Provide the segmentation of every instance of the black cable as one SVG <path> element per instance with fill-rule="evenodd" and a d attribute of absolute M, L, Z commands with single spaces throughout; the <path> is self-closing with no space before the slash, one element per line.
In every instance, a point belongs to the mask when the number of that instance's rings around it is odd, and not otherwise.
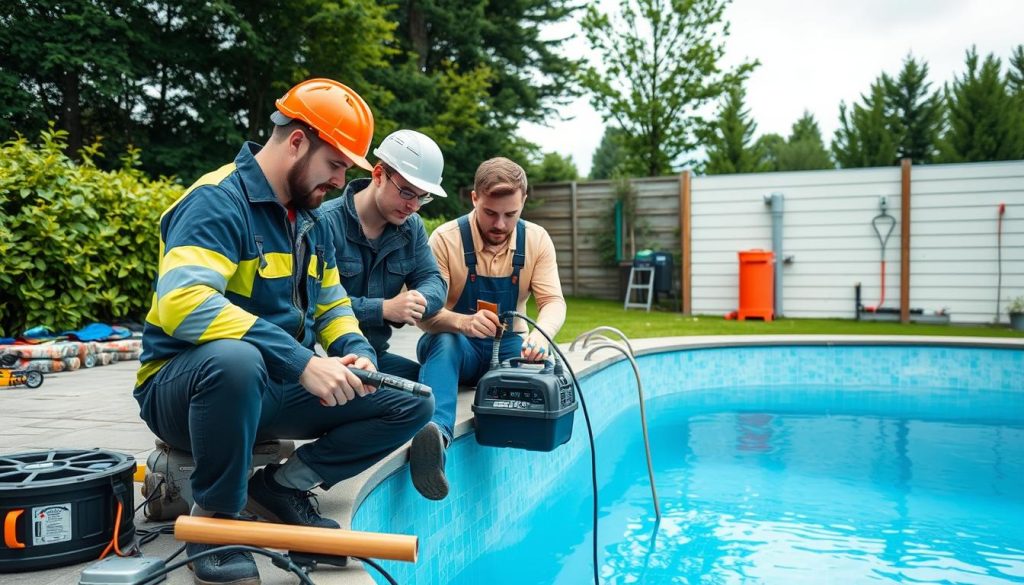
<path fill-rule="evenodd" d="M 140 509 L 141 509 L 149 503 L 154 500 L 159 496 L 159 489 L 165 482 L 165 478 L 162 476 L 157 484 L 153 489 L 153 492 L 141 503 L 135 508 L 133 512 L 133 516 L 138 513 Z"/>
<path fill-rule="evenodd" d="M 534 321 L 527 316 L 516 311 L 508 311 L 501 316 L 506 317 L 510 315 L 524 319 L 543 335 L 561 359 L 568 371 L 575 387 L 582 407 L 586 425 L 590 448 L 593 501 L 592 519 L 594 535 L 592 545 L 593 577 L 595 585 L 600 585 L 598 559 L 598 485 L 596 471 L 596 450 L 591 421 L 582 391 L 575 373 L 567 359 L 553 339 Z"/>
<path fill-rule="evenodd" d="M 155 583 L 161 578 L 171 572 L 201 558 L 214 554 L 232 551 L 245 551 L 270 557 L 277 564 L 296 574 L 303 585 L 315 585 L 305 572 L 286 555 L 261 548 L 245 545 L 229 545 L 212 548 L 187 557 L 179 562 L 168 565 L 159 571 L 151 575 L 139 585 Z"/>
<path fill-rule="evenodd" d="M 151 542 L 163 534 L 173 534 L 174 530 L 174 523 L 161 525 L 150 529 L 144 529 L 140 528 L 135 531 L 138 538 L 138 545 L 141 546 Z"/>
<path fill-rule="evenodd" d="M 182 544 L 175 552 L 165 559 L 165 563 L 169 563 L 175 558 L 185 551 L 187 546 L 186 544 Z"/>
<path fill-rule="evenodd" d="M 390 585 L 398 585 L 397 581 L 379 564 L 372 560 L 368 558 L 360 557 L 352 557 L 359 560 L 365 564 L 367 564 L 371 566 L 384 576 Z"/>

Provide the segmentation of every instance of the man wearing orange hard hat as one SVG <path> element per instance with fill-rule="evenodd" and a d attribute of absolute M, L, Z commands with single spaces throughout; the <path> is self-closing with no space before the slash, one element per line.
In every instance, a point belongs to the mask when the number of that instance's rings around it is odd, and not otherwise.
<path fill-rule="evenodd" d="M 148 427 L 172 448 L 192 452 L 196 462 L 192 475 L 193 515 L 236 517 L 244 508 L 271 521 L 337 529 L 338 523 L 321 515 L 311 501 L 313 487 L 327 488 L 366 469 L 412 437 L 431 416 L 434 400 L 363 385 L 350 369 L 376 370 L 376 354 L 362 334 L 337 270 L 333 241 L 317 210 L 327 193 L 344 185 L 346 171 L 354 166 L 373 169 L 365 159 L 373 134 L 373 113 L 353 90 L 333 80 L 315 79 L 299 83 L 277 101 L 272 135 L 264 146 L 246 142 L 233 162 L 200 178 L 160 218 L 161 255 L 156 290 L 144 329 L 142 362 L 134 393 Z M 250 554 L 233 552 L 203 556 L 193 561 L 196 583 L 258 584 L 260 575 Z M 299 447 L 283 465 L 268 465 L 249 478 L 254 443 L 271 439 L 315 439 Z M 186 552 L 192 557 L 214 546 L 190 543 Z M 318 357 L 312 348 L 319 341 L 329 357 Z"/>

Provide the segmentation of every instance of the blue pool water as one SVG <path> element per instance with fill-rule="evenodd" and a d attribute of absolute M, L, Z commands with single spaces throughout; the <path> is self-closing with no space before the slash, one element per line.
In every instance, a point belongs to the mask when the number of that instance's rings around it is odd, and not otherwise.
<path fill-rule="evenodd" d="M 623 402 L 628 374 L 618 364 L 583 383 L 598 428 L 599 564 L 603 584 L 750 583 L 1024 583 L 1024 380 L 1020 352 L 934 348 L 750 348 L 683 353 L 642 359 L 657 486 L 664 517 L 656 527 L 634 400 L 614 408 L 608 392 Z M 439 505 L 418 499 L 403 473 L 392 477 L 369 497 L 353 523 L 358 529 L 414 532 L 420 535 L 423 559 L 413 572 L 398 563 L 387 564 L 404 583 L 499 584 L 583 584 L 592 582 L 590 466 L 580 419 L 572 443 L 548 455 L 478 447 L 471 437 L 456 442 L 451 451 L 452 501 Z M 736 358 L 789 359 L 788 377 L 743 378 L 744 385 L 715 386 L 679 376 L 674 369 L 710 368 Z M 874 373 L 830 384 L 801 383 L 794 371 L 810 357 L 854 367 L 872 363 L 888 370 L 883 379 Z"/>

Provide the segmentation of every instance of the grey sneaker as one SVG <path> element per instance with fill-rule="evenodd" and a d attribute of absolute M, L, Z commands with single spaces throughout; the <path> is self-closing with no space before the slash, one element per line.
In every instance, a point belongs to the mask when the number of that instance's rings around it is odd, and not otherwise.
<path fill-rule="evenodd" d="M 248 485 L 248 499 L 246 510 L 272 522 L 323 528 L 340 528 L 339 524 L 333 520 L 321 516 L 315 503 L 316 499 L 312 492 L 292 489 L 281 485 L 273 480 L 273 474 L 281 465 L 271 464 L 253 474 Z"/>
<path fill-rule="evenodd" d="M 431 422 L 425 425 L 415 436 L 412 441 L 409 458 L 411 478 L 417 491 L 426 498 L 432 500 L 443 500 L 449 494 L 449 485 L 445 475 L 445 441 L 439 427 L 435 423 Z"/>
<path fill-rule="evenodd" d="M 208 555 L 192 561 L 190 565 L 194 572 L 194 582 L 199 585 L 260 585 L 261 581 L 256 564 L 251 553 L 246 551 L 228 551 Z M 192 543 L 186 543 L 186 555 L 191 556 L 223 545 Z"/>

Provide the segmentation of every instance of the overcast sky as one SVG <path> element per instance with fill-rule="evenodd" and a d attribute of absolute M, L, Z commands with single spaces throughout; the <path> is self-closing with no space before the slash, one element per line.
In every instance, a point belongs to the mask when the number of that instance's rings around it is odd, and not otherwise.
<path fill-rule="evenodd" d="M 791 126 L 806 108 L 816 117 L 827 146 L 837 126 L 839 101 L 856 102 L 881 72 L 897 75 L 907 54 L 926 61 L 933 90 L 963 73 L 965 50 L 975 44 L 981 56 L 994 52 L 1006 64 L 1013 46 L 1024 43 L 1024 0 L 734 0 L 725 13 L 732 30 L 726 42 L 727 65 L 755 58 L 761 63 L 747 82 L 747 105 L 757 125 L 757 136 L 768 132 L 788 136 Z M 572 157 L 582 175 L 589 173 L 591 158 L 603 134 L 604 123 L 584 95 L 562 111 L 576 115 L 572 120 L 554 121 L 550 127 L 524 123 L 519 129 L 525 138 L 540 145 L 544 151 L 555 151 Z M 567 44 L 567 52 L 575 57 L 586 53 L 587 46 L 584 38 L 575 38 Z M 565 23 L 549 32 L 553 34 L 580 29 L 576 23 Z M 606 0 L 602 3 L 613 11 L 618 3 Z"/>

